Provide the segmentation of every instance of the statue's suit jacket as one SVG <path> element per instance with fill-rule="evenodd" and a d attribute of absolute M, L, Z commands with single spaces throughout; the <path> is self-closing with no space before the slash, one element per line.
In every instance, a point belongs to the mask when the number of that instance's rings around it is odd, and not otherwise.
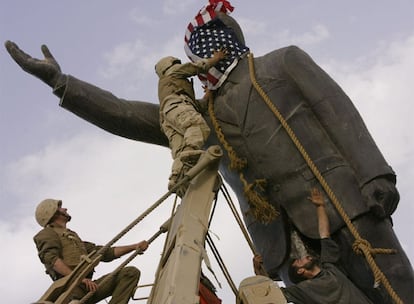
<path fill-rule="evenodd" d="M 385 160 L 368 131 L 361 117 L 351 101 L 334 80 L 329 77 L 307 54 L 297 47 L 289 46 L 255 59 L 255 68 L 258 82 L 287 121 L 294 132 L 343 205 L 351 219 L 370 210 L 361 193 L 361 188 L 367 183 L 379 177 L 387 177 L 391 184 L 395 182 L 394 172 Z M 285 229 L 290 222 L 307 237 L 319 238 L 315 208 L 308 200 L 310 189 L 318 183 L 284 129 L 252 86 L 249 76 L 248 59 L 244 57 L 215 94 L 215 113 L 226 138 L 240 156 L 247 158 L 247 168 L 243 171 L 248 180 L 267 179 L 266 193 L 270 201 L 283 215 L 268 225 L 261 224 L 247 214 L 249 206 L 244 197 L 238 173 L 228 169 L 229 160 L 225 156 L 219 169 L 237 195 L 250 233 L 259 251 L 263 256 L 266 269 L 275 269 L 281 264 L 289 250 L 289 235 Z M 124 100 L 69 75 L 65 84 L 54 91 L 61 99 L 61 106 L 94 124 L 112 133 L 135 140 L 166 146 L 168 142 L 159 127 L 158 104 Z M 344 224 L 332 205 L 328 204 L 327 208 L 333 232 L 339 230 Z M 213 131 L 207 143 L 217 145 L 218 141 Z M 211 123 L 207 113 L 203 115 Z"/>

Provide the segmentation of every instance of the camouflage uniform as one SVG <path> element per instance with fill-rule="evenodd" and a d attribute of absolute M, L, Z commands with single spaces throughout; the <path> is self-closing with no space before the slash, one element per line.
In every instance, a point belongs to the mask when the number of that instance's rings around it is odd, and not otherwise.
<path fill-rule="evenodd" d="M 79 237 L 76 232 L 66 228 L 56 227 L 51 224 L 47 226 L 34 236 L 34 241 L 38 251 L 38 255 L 41 261 L 44 265 L 47 273 L 51 276 L 52 280 L 57 280 L 63 276 L 53 270 L 53 265 L 58 258 L 62 259 L 65 264 L 74 269 L 81 260 L 81 255 L 86 255 L 94 250 L 98 250 L 103 247 L 89 242 L 82 241 Z M 133 267 L 125 267 L 116 275 L 110 280 L 99 288 L 86 303 L 96 303 L 112 295 L 112 300 L 108 303 L 128 303 L 134 289 L 138 282 L 140 275 L 139 269 Z M 89 292 L 82 283 L 78 288 L 75 289 L 72 295 L 73 299 L 80 299 Z M 104 253 L 101 260 L 108 263 L 116 258 L 113 248 L 109 248 Z M 94 281 L 98 284 L 103 280 L 105 276 Z M 93 274 L 93 270 L 87 277 L 91 279 Z"/>
<path fill-rule="evenodd" d="M 206 140 L 210 133 L 210 129 L 201 115 L 196 109 L 195 95 L 192 82 L 187 78 L 207 71 L 211 66 L 206 58 L 196 63 L 174 64 L 159 78 L 158 92 L 160 104 L 160 121 L 161 127 L 168 139 L 174 161 L 173 163 L 171 176 L 174 177 L 180 173 L 182 166 L 180 158 L 182 151 L 201 150 Z"/>

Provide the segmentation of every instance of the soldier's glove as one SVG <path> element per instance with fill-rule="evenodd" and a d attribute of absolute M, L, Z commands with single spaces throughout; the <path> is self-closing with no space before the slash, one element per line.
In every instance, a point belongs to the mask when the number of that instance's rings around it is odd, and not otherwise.
<path fill-rule="evenodd" d="M 16 63 L 26 72 L 35 76 L 40 79 L 54 89 L 60 77 L 61 77 L 62 73 L 59 65 L 49 50 L 46 45 L 42 45 L 41 49 L 45 59 L 38 59 L 34 58 L 27 54 L 18 47 L 15 43 L 10 41 L 6 41 L 5 46 L 7 50 Z"/>
<path fill-rule="evenodd" d="M 398 205 L 399 199 L 399 194 L 397 189 L 396 189 L 394 181 L 384 177 L 374 179 L 362 187 L 362 193 L 365 199 L 366 199 L 371 210 L 376 216 L 381 218 L 392 215 L 396 209 Z"/>

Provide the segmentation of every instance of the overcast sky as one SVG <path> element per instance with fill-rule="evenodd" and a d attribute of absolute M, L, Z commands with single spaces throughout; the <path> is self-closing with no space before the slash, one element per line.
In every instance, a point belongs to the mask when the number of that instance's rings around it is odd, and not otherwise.
<path fill-rule="evenodd" d="M 58 99 L 51 93 L 51 89 L 36 78 L 23 72 L 12 60 L 2 46 L 0 50 L 0 237 L 3 248 L 0 252 L 0 267 L 3 279 L 0 289 L 2 302 L 12 304 L 29 303 L 38 299 L 50 284 L 37 257 L 32 237 L 40 228 L 34 220 L 34 209 L 41 199 L 61 198 L 73 217 L 70 227 L 78 232 L 82 238 L 104 244 L 165 193 L 171 160 L 168 149 L 135 142 L 112 135 L 82 120 L 58 106 Z M 291 1 L 262 0 L 258 1 L 231 1 L 235 9 L 232 15 L 242 25 L 247 44 L 256 57 L 281 47 L 293 44 L 302 48 L 338 82 L 355 103 L 383 154 L 397 174 L 400 204 L 393 218 L 395 230 L 410 259 L 414 261 L 413 221 L 414 211 L 412 184 L 414 180 L 413 114 L 414 26 L 414 4 L 413 0 L 341 1 L 307 0 Z M 0 41 L 13 40 L 27 53 L 41 58 L 40 45 L 47 44 L 64 72 L 94 84 L 124 98 L 157 102 L 157 79 L 153 66 L 160 57 L 172 55 L 185 59 L 183 44 L 184 31 L 188 23 L 206 2 L 201 0 L 111 1 L 94 0 L 44 1 L 1 0 L 0 5 Z M 222 256 L 237 286 L 242 279 L 253 274 L 251 263 L 252 256 L 221 196 L 211 229 Z M 119 242 L 123 244 L 149 238 L 167 218 L 172 204 L 170 200 Z M 164 240 L 159 239 L 141 256 L 132 262 L 144 272 L 140 283 L 152 283 Z M 218 292 L 224 303 L 234 303 L 234 297 L 210 254 L 214 270 L 223 286 Z M 99 264 L 97 276 L 116 266 Z M 148 289 L 141 294 L 150 294 Z"/>

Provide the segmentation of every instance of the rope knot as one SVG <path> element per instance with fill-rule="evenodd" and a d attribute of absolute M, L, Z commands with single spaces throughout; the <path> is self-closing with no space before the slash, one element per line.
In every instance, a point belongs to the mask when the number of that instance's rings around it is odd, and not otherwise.
<path fill-rule="evenodd" d="M 353 250 L 355 253 L 360 255 L 364 254 L 368 252 L 372 252 L 372 248 L 370 243 L 367 240 L 363 239 L 356 239 L 352 246 Z"/>

